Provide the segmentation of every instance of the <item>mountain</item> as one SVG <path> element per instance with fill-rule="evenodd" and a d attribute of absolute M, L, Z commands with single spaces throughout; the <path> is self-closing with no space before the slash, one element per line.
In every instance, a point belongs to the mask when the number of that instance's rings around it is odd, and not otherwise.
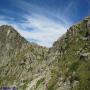
<path fill-rule="evenodd" d="M 17 87 L 18 89 L 19 90 L 90 90 L 90 17 L 87 17 L 79 23 L 69 28 L 66 33 L 55 42 L 51 48 L 48 48 L 44 47 L 34 44 L 30 43 L 23 38 L 13 27 L 6 25 L 0 26 L 0 87 Z"/>
<path fill-rule="evenodd" d="M 22 37 L 21 37 L 19 33 L 17 33 L 15 29 L 10 26 L 4 25 L 2 26 L 0 26 L 0 87 L 6 86 L 10 86 L 15 85 L 19 87 L 20 86 L 21 88 L 21 83 L 19 82 L 24 81 L 25 81 L 25 83 L 29 82 L 30 81 L 35 77 L 38 77 L 40 73 L 37 72 L 41 72 L 41 68 L 45 67 L 44 63 L 43 59 L 44 61 L 44 55 L 45 57 L 46 53 L 48 50 L 47 48 L 39 46 L 35 44 L 31 44 L 28 42 Z M 21 89 L 25 87 L 25 85 L 23 85 Z"/>
<path fill-rule="evenodd" d="M 49 85 L 49 90 L 89 90 L 90 88 L 90 17 L 88 17 L 84 19 L 84 20 L 77 24 L 72 26 L 73 27 L 70 27 L 66 34 L 65 34 L 61 37 L 54 43 L 52 48 L 50 50 L 49 60 L 52 59 L 51 64 L 52 62 L 52 66 L 54 65 L 53 69 L 55 70 L 55 66 L 56 67 L 58 68 L 58 72 L 56 68 L 57 73 L 56 74 L 54 70 L 55 77 L 53 77 L 51 83 L 53 83 Z M 58 85 L 59 82 L 59 87 Z M 55 89 L 58 88 L 60 89 Z"/>

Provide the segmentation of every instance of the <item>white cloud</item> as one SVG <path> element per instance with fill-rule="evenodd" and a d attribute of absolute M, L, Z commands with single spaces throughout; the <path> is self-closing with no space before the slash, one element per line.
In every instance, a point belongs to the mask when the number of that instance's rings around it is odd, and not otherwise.
<path fill-rule="evenodd" d="M 43 17 L 39 16 L 41 17 L 28 17 L 30 16 L 27 17 L 28 23 L 27 24 L 25 23 L 27 26 L 25 27 L 31 27 L 36 30 L 38 30 L 36 32 L 32 32 L 26 31 L 28 32 L 24 31 L 23 32 L 24 35 L 22 36 L 25 36 L 27 38 L 36 39 L 34 40 L 41 41 L 37 43 L 44 46 L 48 46 L 48 47 L 52 46 L 53 42 L 58 39 L 61 35 L 65 33 L 67 29 L 65 29 L 67 28 L 54 21 L 49 19 L 50 18 Z M 26 35 L 25 32 L 27 33 Z M 24 24 L 23 26 L 25 26 Z"/>
<path fill-rule="evenodd" d="M 44 9 L 41 9 L 38 7 L 34 5 L 35 6 L 31 5 L 30 4 L 22 0 L 22 2 L 19 3 L 19 0 L 18 1 L 16 0 L 17 1 L 17 7 L 19 7 L 21 9 L 27 12 L 29 12 L 24 14 L 24 15 L 22 15 L 23 18 L 25 18 L 25 21 L 24 22 L 18 23 L 12 20 L 12 22 L 6 21 L 6 20 L 2 20 L 0 21 L 0 24 L 9 24 L 9 25 L 12 25 L 13 27 L 16 28 L 17 31 L 24 37 L 25 37 L 27 40 L 34 41 L 38 44 L 43 46 L 51 47 L 54 41 L 56 41 L 60 36 L 63 35 L 66 31 L 67 30 L 67 27 L 65 27 L 65 24 L 67 24 L 69 22 L 66 20 L 66 18 L 62 18 L 62 16 L 59 16 L 58 18 L 57 15 L 55 16 L 55 14 L 54 13 L 52 14 L 52 13 L 49 13 L 49 11 L 45 9 L 45 10 Z M 49 18 L 50 16 L 54 16 L 57 17 L 58 19 L 59 19 L 58 22 L 55 19 L 52 18 Z M 32 28 L 33 30 L 27 30 L 27 28 Z M 49 15 L 49 17 L 46 16 L 47 13 Z M 42 12 L 42 14 L 39 11 L 41 11 Z M 62 24 L 63 21 L 64 25 Z M 22 6 L 24 6 L 22 7 Z M 39 13 L 40 13 L 40 14 Z M 60 20 L 60 21 L 59 20 Z M 67 26 L 68 26 L 68 25 Z"/>
<path fill-rule="evenodd" d="M 16 28 L 19 33 L 28 40 L 35 40 L 37 44 L 44 46 L 51 47 L 54 41 L 56 41 L 60 36 L 66 32 L 66 28 L 64 26 L 60 25 L 61 24 L 54 21 L 49 19 L 49 18 L 43 16 L 37 17 L 39 16 L 33 17 L 27 16 L 26 18 L 27 22 L 19 23 L 20 24 L 16 23 L 11 23 L 7 21 L 0 21 L 0 24 L 7 24 L 11 25 L 15 28 Z M 29 27 L 33 29 L 31 32 L 28 30 L 27 31 L 27 27 Z M 34 30 L 36 31 L 33 31 Z"/>
<path fill-rule="evenodd" d="M 65 33 L 67 29 L 65 29 L 67 28 L 61 25 L 60 24 L 60 23 L 55 22 L 55 21 L 43 16 L 38 17 L 38 16 L 33 17 L 29 16 L 26 17 L 25 15 L 27 22 L 23 23 L 19 23 L 22 25 L 17 25 L 19 26 L 17 27 L 21 29 L 18 29 L 19 32 L 19 33 L 27 39 L 33 41 L 31 40 L 35 40 L 37 44 L 38 43 L 40 45 L 50 47 L 52 46 L 53 42 L 57 40 L 61 35 Z M 31 32 L 28 30 L 25 29 L 28 27 L 33 29 Z M 22 26 L 22 28 L 20 27 L 21 26 Z"/>

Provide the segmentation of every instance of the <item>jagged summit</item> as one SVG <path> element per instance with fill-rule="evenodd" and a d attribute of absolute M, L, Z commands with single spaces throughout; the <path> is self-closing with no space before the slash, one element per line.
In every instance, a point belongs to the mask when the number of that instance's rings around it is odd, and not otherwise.
<path fill-rule="evenodd" d="M 23 39 L 25 38 L 21 37 L 21 35 L 11 26 L 7 25 L 3 25 L 1 26 L 0 27 L 0 34 L 1 38 L 2 36 L 7 39 L 7 38 L 10 39 L 15 39 L 16 38 L 17 39 L 19 37 Z"/>
<path fill-rule="evenodd" d="M 90 16 L 86 16 L 88 17 L 85 17 L 85 20 L 90 20 Z"/>
<path fill-rule="evenodd" d="M 8 46 L 9 47 L 14 49 L 18 48 L 22 48 L 21 47 L 24 43 L 28 43 L 29 42 L 25 40 L 12 26 L 5 25 L 1 25 L 3 26 L 0 26 L 0 40 L 1 44 L 5 45 L 9 50 Z"/>
<path fill-rule="evenodd" d="M 61 37 L 55 42 L 54 42 L 53 46 L 55 46 L 57 42 L 63 43 L 61 42 L 65 39 L 67 39 L 67 37 L 69 37 L 71 41 L 73 38 L 74 36 L 82 31 L 84 34 L 84 36 L 86 32 L 89 36 L 90 28 L 90 17 L 89 16 L 87 17 L 83 20 L 77 24 L 72 26 L 68 29 L 66 34 L 65 34 Z M 67 36 L 68 34 L 69 36 Z M 72 38 L 70 38 L 71 36 Z M 60 43 L 59 45 L 61 45 Z"/>
<path fill-rule="evenodd" d="M 22 37 L 20 35 L 12 26 L 5 25 L 1 25 L 3 26 L 0 26 L 0 59 L 1 63 L 0 61 L 0 66 L 4 65 L 11 60 L 14 56 L 15 54 L 16 56 L 17 51 L 20 51 L 21 47 L 23 50 L 23 46 L 27 44 L 28 42 Z"/>
<path fill-rule="evenodd" d="M 18 33 L 12 26 L 8 25 L 1 25 L 0 28 L 0 32 L 5 33 L 7 33 L 7 37 L 8 36 L 10 32 Z"/>

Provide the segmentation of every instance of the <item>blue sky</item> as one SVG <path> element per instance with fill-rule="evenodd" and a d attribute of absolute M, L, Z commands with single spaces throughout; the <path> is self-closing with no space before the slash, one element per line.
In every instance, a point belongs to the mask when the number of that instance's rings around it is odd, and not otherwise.
<path fill-rule="evenodd" d="M 59 37 L 65 33 L 70 26 L 76 23 L 85 18 L 85 17 L 90 15 L 90 0 L 0 0 L 0 25 L 5 24 L 11 25 L 24 37 L 29 41 L 32 42 L 34 42 L 40 45 L 44 46 L 51 47 L 54 41 L 56 41 Z"/>

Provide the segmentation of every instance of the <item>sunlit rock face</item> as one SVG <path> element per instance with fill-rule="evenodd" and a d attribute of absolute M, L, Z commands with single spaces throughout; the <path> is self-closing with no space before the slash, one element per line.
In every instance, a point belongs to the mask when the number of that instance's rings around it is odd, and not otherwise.
<path fill-rule="evenodd" d="M 56 41 L 55 42 L 51 48 L 48 48 L 40 46 L 39 45 L 30 43 L 23 38 L 13 27 L 6 25 L 0 26 L 0 88 L 3 87 L 15 87 L 19 89 L 17 90 L 90 90 L 90 18 L 88 17 L 84 19 L 84 20 L 77 24 L 69 28 L 65 34 Z"/>
<path fill-rule="evenodd" d="M 11 58 L 13 58 L 22 47 L 23 45 L 27 43 L 27 41 L 19 35 L 19 33 L 13 28 L 11 26 L 3 25 L 4 26 L 0 26 L 0 62 L 1 60 L 0 64 L 1 66 L 11 60 Z"/>

